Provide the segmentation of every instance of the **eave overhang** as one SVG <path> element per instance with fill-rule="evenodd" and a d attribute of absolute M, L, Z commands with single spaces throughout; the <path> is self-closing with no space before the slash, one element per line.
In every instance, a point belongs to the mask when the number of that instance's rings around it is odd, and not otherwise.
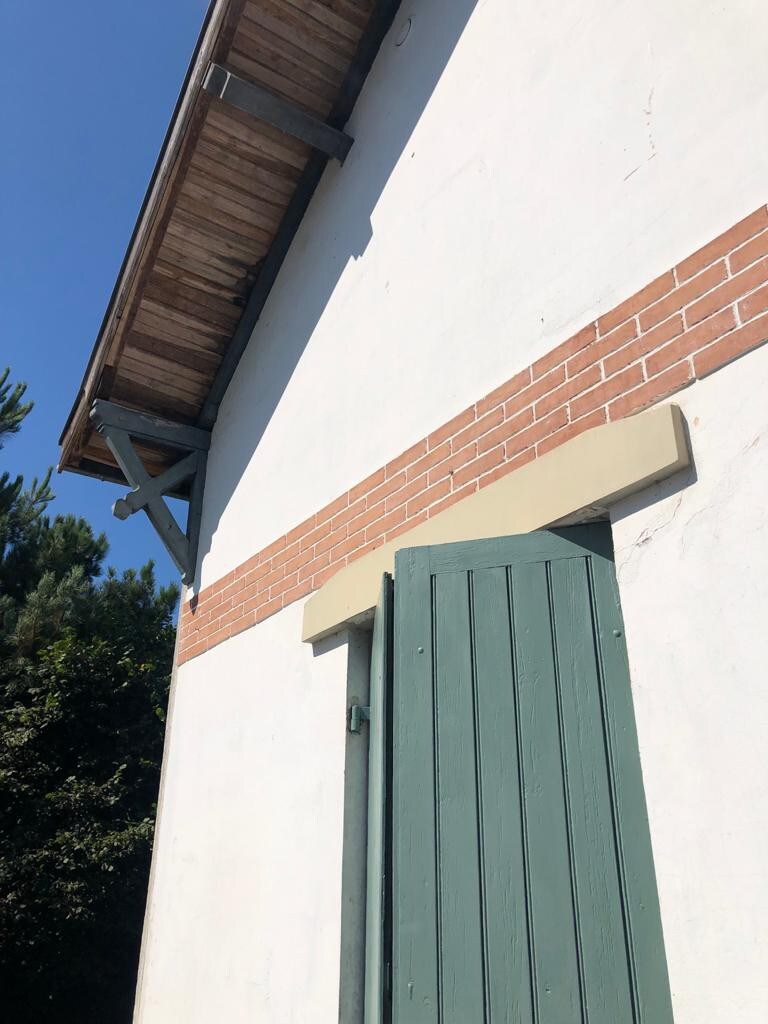
<path fill-rule="evenodd" d="M 222 399 L 329 158 L 342 160 L 352 142 L 343 129 L 400 0 L 214 0 L 209 10 L 159 158 L 75 403 L 62 433 L 59 468 L 125 483 L 125 470 L 90 414 L 97 399 L 178 425 L 211 431 Z M 146 436 L 132 441 L 149 478 L 161 475 L 176 463 L 178 453 Z"/>

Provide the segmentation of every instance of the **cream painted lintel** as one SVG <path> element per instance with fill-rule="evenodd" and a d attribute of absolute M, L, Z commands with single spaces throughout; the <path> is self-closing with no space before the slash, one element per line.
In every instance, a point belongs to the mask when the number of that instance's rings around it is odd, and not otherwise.
<path fill-rule="evenodd" d="M 316 641 L 359 619 L 376 606 L 382 574 L 393 570 L 395 551 L 407 547 L 478 539 L 522 533 L 558 523 L 579 513 L 592 514 L 625 496 L 688 467 L 690 461 L 683 418 L 678 406 L 668 404 L 589 430 L 450 507 L 352 563 L 326 582 L 305 604 L 302 637 L 305 642 Z"/>

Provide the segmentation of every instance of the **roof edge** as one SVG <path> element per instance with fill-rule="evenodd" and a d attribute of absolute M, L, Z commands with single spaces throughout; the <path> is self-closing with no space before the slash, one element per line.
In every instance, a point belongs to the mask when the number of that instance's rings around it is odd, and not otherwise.
<path fill-rule="evenodd" d="M 62 449 L 58 469 L 60 473 L 64 467 L 74 440 L 73 433 L 77 416 L 92 384 L 98 358 L 102 351 L 109 326 L 115 315 L 127 278 L 134 268 L 151 232 L 152 226 L 149 222 L 163 196 L 174 167 L 175 159 L 184 140 L 184 122 L 191 114 L 197 92 L 201 84 L 203 72 L 216 49 L 232 8 L 243 6 L 244 0 L 211 0 L 202 25 L 153 170 L 100 326 L 85 369 L 77 394 L 59 438 L 59 445 Z"/>

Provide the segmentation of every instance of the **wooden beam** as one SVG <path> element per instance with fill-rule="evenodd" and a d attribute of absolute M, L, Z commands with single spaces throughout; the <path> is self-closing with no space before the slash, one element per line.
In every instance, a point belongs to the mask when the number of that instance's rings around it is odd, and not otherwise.
<path fill-rule="evenodd" d="M 203 499 L 205 486 L 207 463 L 207 452 L 197 452 L 197 468 L 191 484 L 187 524 L 187 537 L 189 549 L 190 578 L 184 582 L 191 584 L 196 571 L 202 516 Z"/>
<path fill-rule="evenodd" d="M 270 92 L 262 86 L 247 81 L 213 62 L 209 68 L 203 84 L 205 91 L 245 113 L 255 117 L 304 142 L 328 156 L 343 162 L 348 153 L 353 141 L 350 136 L 313 116 L 294 104 Z"/>
<path fill-rule="evenodd" d="M 206 451 L 210 448 L 210 432 L 199 428 L 177 423 L 136 411 L 102 399 L 97 399 L 93 404 L 90 414 L 90 418 L 99 433 L 105 433 L 105 428 L 115 428 L 126 432 L 132 437 L 165 445 L 183 450 Z"/>

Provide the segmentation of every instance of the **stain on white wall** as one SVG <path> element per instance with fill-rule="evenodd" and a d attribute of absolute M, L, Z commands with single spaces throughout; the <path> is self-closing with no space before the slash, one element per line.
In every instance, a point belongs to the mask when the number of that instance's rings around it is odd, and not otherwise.
<path fill-rule="evenodd" d="M 768 64 L 765 60 L 768 7 L 751 0 L 703 6 L 693 0 L 519 4 L 503 0 L 422 0 L 402 7 L 393 33 L 386 39 L 348 127 L 356 141 L 345 164 L 327 170 L 220 411 L 209 462 L 201 543 L 203 586 L 211 583 L 498 384 L 766 201 L 768 174 Z M 403 45 L 395 46 L 399 23 L 409 15 L 413 25 Z"/>
<path fill-rule="evenodd" d="M 696 479 L 671 480 L 615 506 L 611 514 L 641 754 L 675 1013 L 676 1024 L 763 1024 L 768 1018 L 768 772 L 765 761 L 768 730 L 768 414 L 768 349 L 761 349 L 676 396 L 689 424 Z"/>

